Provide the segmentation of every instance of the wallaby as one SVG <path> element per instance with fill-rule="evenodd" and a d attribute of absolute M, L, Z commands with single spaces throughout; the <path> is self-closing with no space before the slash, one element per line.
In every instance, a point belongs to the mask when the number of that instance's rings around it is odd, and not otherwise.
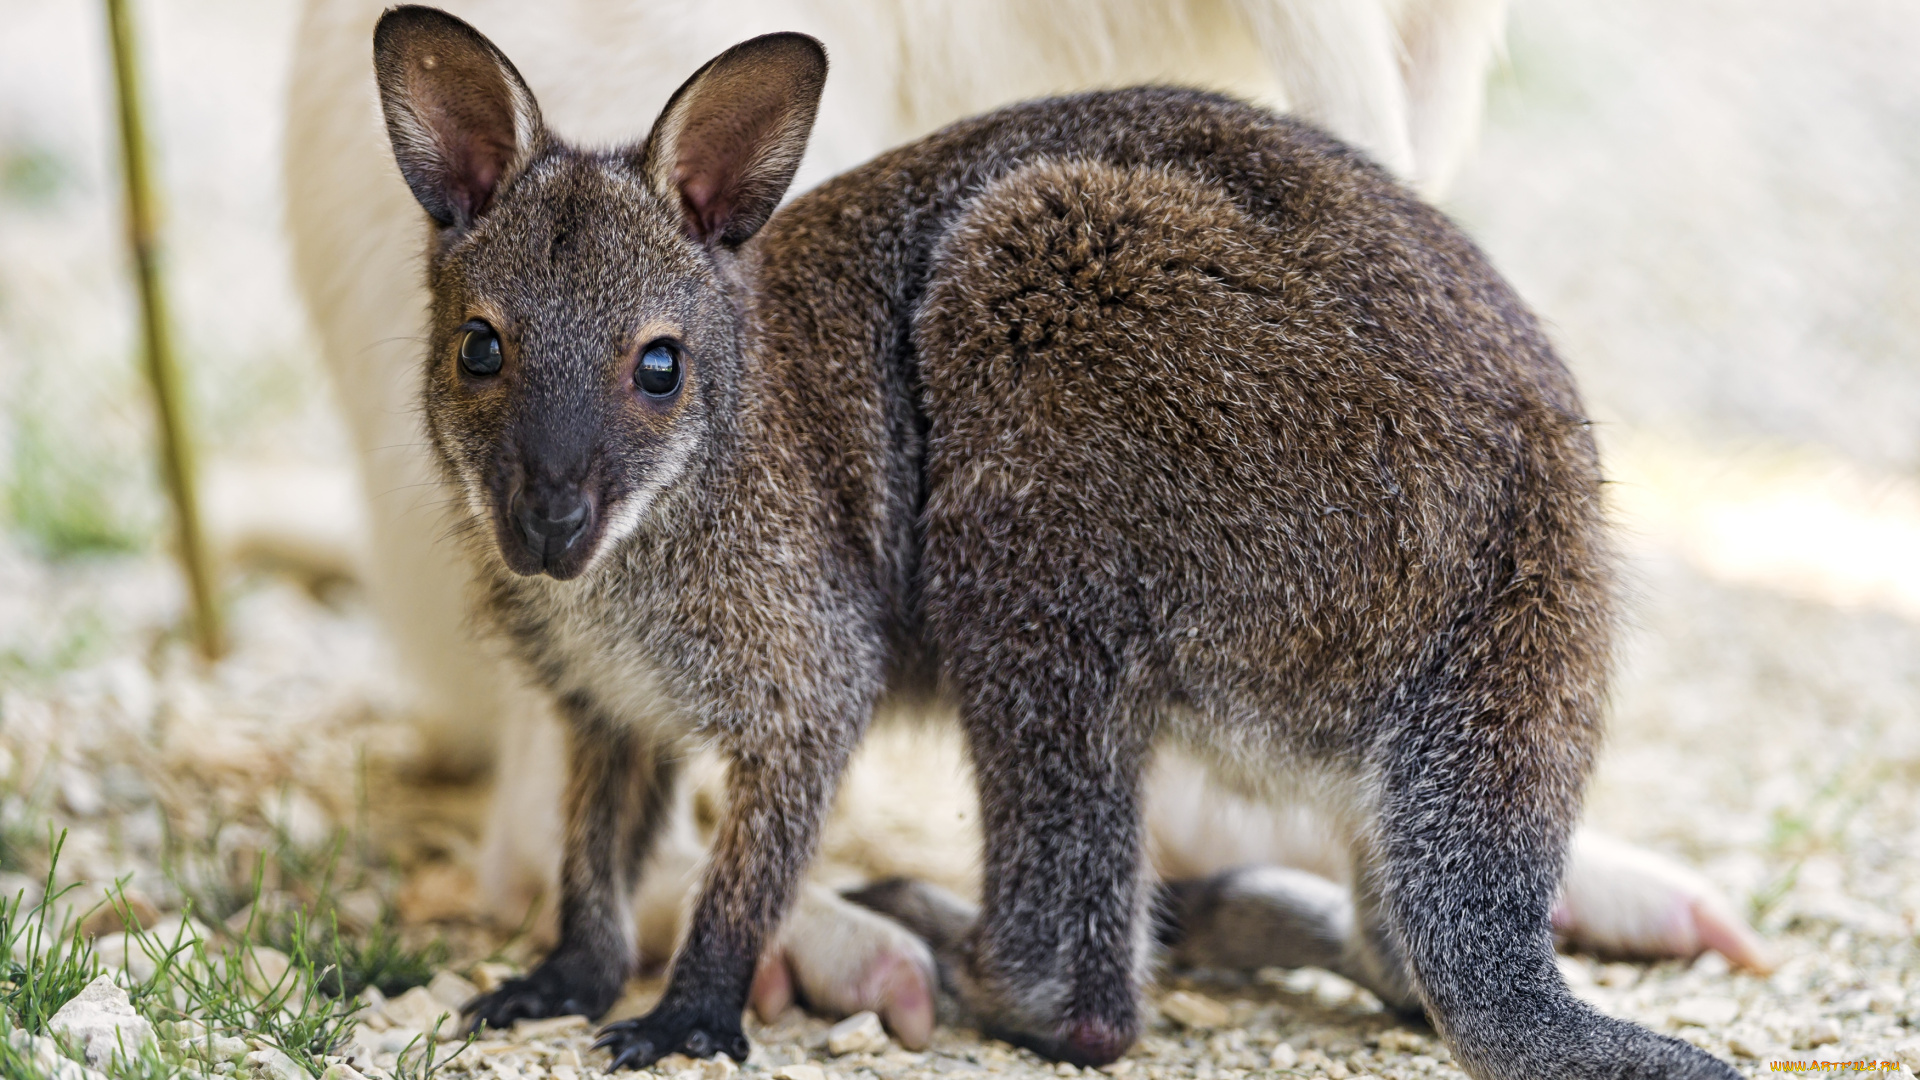
<path fill-rule="evenodd" d="M 603 140 L 630 134 L 634 116 L 656 114 L 693 57 L 766 29 L 806 29 L 825 38 L 835 64 L 793 191 L 954 120 L 1023 98 L 1150 81 L 1199 85 L 1252 97 L 1321 125 L 1432 196 L 1472 144 L 1487 65 L 1501 37 L 1505 0 L 1058 0 L 1040 6 L 1016 0 L 587 0 L 559 9 L 500 0 L 448 0 L 454 12 L 508 40 L 551 125 Z M 287 209 L 300 285 L 355 444 L 369 501 L 344 486 L 334 498 L 274 499 L 285 477 L 212 477 L 209 526 L 249 546 L 296 557 L 316 578 L 360 574 L 404 672 L 420 692 L 407 711 L 426 767 L 456 774 L 480 766 L 503 740 L 485 832 L 475 860 L 487 915 L 516 927 L 535 909 L 534 937 L 550 942 L 562 845 L 563 746 L 551 701 L 463 626 L 468 560 L 449 557 L 433 458 L 420 428 L 412 363 L 427 307 L 411 228 L 419 208 L 390 166 L 391 150 L 376 109 L 365 43 L 388 0 L 304 0 L 292 65 L 285 140 Z M 796 996 L 829 1015 L 874 1010 L 906 1047 L 923 1046 L 932 1028 L 933 958 L 913 936 L 810 881 L 763 960 L 753 1001 L 768 1017 Z M 1581 829 L 1572 843 L 1555 928 L 1573 945 L 1612 956 L 1686 958 L 1711 945 L 1744 966 L 1765 966 L 1758 944 L 1711 885 L 1680 865 Z M 1302 868 L 1345 885 L 1350 876 L 1308 808 L 1239 801 L 1178 754 L 1160 754 L 1145 789 L 1155 872 L 1171 880 L 1210 878 L 1248 865 Z M 677 934 L 706 852 L 681 791 L 636 895 L 635 931 L 644 957 L 664 959 Z M 827 854 L 860 856 L 822 869 L 876 880 L 927 867 L 932 835 L 904 836 L 884 824 L 901 818 L 858 785 L 829 822 Z M 951 763 L 894 752 L 931 745 L 914 733 L 890 732 L 866 765 L 938 780 Z M 972 866 L 970 836 L 950 860 Z"/>
<path fill-rule="evenodd" d="M 630 963 L 626 899 L 686 742 L 708 739 L 728 757 L 728 805 L 665 995 L 650 1014 L 605 1029 L 616 1067 L 748 1049 L 739 1024 L 757 959 L 798 883 L 840 769 L 881 702 L 927 695 L 956 700 L 979 780 L 987 859 L 980 918 L 944 950 L 965 1008 L 989 1032 L 1076 1064 L 1113 1061 L 1136 1037 L 1148 931 L 1139 800 L 1142 771 L 1159 740 L 1185 746 L 1246 793 L 1319 802 L 1352 844 L 1360 954 L 1393 1005 L 1425 1011 L 1477 1077 L 1737 1075 L 1692 1046 L 1601 1015 L 1569 995 L 1553 962 L 1549 911 L 1595 744 L 1609 633 L 1610 566 L 1593 448 L 1572 383 L 1522 305 L 1459 232 L 1361 157 L 1305 125 L 1193 90 L 1139 89 L 1040 101 L 962 123 L 846 174 L 773 214 L 800 159 L 827 68 L 819 43 L 796 33 L 753 38 L 709 61 L 674 94 L 643 144 L 589 153 L 559 141 L 506 56 L 465 23 L 429 8 L 398 7 L 376 27 L 374 65 L 400 172 L 435 224 L 426 271 L 434 300 L 422 404 L 436 453 L 472 517 L 467 543 L 483 583 L 478 610 L 556 697 L 572 723 L 561 944 L 538 968 L 477 1003 L 482 1021 L 607 1008 Z"/>

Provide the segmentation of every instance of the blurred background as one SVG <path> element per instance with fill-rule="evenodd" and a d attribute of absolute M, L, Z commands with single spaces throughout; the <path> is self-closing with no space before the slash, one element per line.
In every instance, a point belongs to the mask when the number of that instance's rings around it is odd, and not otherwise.
<path fill-rule="evenodd" d="M 1596 415 L 1629 559 L 1629 628 L 1613 705 L 1613 739 L 1589 804 L 1596 824 L 1702 867 L 1784 950 L 1784 995 L 1831 984 L 1829 997 L 1915 987 L 1920 887 L 1920 220 L 1920 6 L 1905 0 L 1516 0 L 1480 143 L 1446 205 L 1544 317 Z M 227 870 L 284 841 L 316 842 L 337 824 L 367 818 L 369 777 L 405 774 L 404 694 L 352 582 L 289 576 L 231 551 L 223 572 L 235 651 L 212 668 L 195 660 L 183 629 L 184 593 L 171 566 L 125 250 L 106 38 L 99 5 L 78 0 L 0 0 L 0 792 L 0 872 L 43 869 L 47 822 L 72 827 L 62 873 L 93 883 L 130 872 L 161 908 L 212 881 L 151 870 L 163 850 L 197 851 Z M 152 0 L 138 4 L 178 341 L 214 517 L 250 511 L 223 503 L 223 475 L 281 469 L 352 484 L 350 454 L 290 277 L 280 217 L 281 115 L 297 5 L 289 0 Z M 473 840 L 457 794 L 444 824 L 377 840 L 407 915 L 424 920 L 461 908 L 457 867 Z"/>

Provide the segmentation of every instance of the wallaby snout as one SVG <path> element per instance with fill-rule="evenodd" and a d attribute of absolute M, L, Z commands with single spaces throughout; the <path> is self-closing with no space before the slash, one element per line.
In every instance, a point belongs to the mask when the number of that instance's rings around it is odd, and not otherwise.
<path fill-rule="evenodd" d="M 514 493 L 509 499 L 508 516 L 519 533 L 527 554 L 537 558 L 540 569 L 558 577 L 571 576 L 561 572 L 572 567 L 568 557 L 588 532 L 592 508 L 590 499 L 577 488 L 561 487 L 530 491 L 523 489 Z"/>

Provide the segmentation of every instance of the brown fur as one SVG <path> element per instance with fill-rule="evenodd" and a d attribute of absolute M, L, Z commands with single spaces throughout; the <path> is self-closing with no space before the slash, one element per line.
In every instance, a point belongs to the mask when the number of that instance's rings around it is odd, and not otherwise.
<path fill-rule="evenodd" d="M 794 892 L 841 768 L 877 707 L 890 698 L 935 695 L 957 702 L 980 783 L 987 858 L 980 919 L 941 952 L 963 1003 L 984 1029 L 1072 1062 L 1112 1061 L 1136 1037 L 1148 939 L 1139 785 L 1156 742 L 1179 743 L 1248 795 L 1315 800 L 1341 827 L 1356 861 L 1355 965 L 1398 1006 L 1425 1010 L 1478 1077 L 1731 1075 L 1697 1050 L 1597 1014 L 1568 995 L 1553 963 L 1548 912 L 1594 747 L 1607 657 L 1610 575 L 1594 451 L 1576 393 L 1531 316 L 1458 230 L 1352 152 L 1308 127 L 1205 93 L 1139 89 L 1032 103 L 963 123 L 863 167 L 771 214 L 798 158 L 825 66 L 805 39 L 778 35 L 737 46 L 694 75 L 639 149 L 581 153 L 546 135 L 509 64 L 469 27 L 423 9 L 398 9 L 376 33 L 382 89 L 401 167 L 431 213 L 450 185 L 481 213 L 443 217 L 429 271 L 436 307 L 424 398 L 436 450 L 475 514 L 470 549 L 488 586 L 480 610 L 575 718 L 563 943 L 546 965 L 477 1005 L 487 1023 L 597 1003 L 631 958 L 606 954 L 609 912 L 648 833 L 643 762 L 670 760 L 684 739 L 711 740 L 729 758 L 728 806 L 667 992 L 654 1013 L 607 1029 L 617 1065 L 746 1048 L 738 1021 L 757 958 Z M 515 138 L 437 121 L 414 79 L 423 56 L 450 49 L 497 60 Z M 633 388 L 637 356 L 664 340 L 684 357 L 684 382 L 657 400 Z M 588 507 L 580 538 L 560 547 L 519 525 L 524 507 Z M 506 359 L 499 375 L 469 376 L 455 357 L 476 317 L 498 334 Z M 500 95 L 498 82 L 468 79 L 457 92 Z M 445 147 L 495 149 L 467 167 Z"/>

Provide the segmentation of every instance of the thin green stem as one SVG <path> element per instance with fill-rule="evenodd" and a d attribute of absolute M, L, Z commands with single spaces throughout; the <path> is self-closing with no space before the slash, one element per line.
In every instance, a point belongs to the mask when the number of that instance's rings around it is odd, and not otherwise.
<path fill-rule="evenodd" d="M 140 295 L 146 368 L 159 419 L 163 477 L 174 511 L 177 553 L 186 577 L 194 613 L 194 627 L 200 650 L 210 660 L 224 652 L 224 635 L 213 582 L 213 573 L 198 512 L 193 456 L 184 415 L 185 406 L 171 340 L 158 239 L 159 233 L 141 104 L 135 38 L 126 0 L 105 0 L 114 62 L 127 197 L 129 245 Z"/>

